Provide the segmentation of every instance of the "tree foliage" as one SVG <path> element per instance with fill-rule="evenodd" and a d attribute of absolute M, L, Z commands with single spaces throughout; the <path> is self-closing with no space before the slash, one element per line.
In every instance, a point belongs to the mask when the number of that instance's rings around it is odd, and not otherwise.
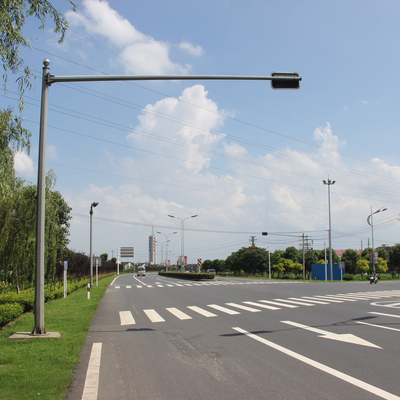
<path fill-rule="evenodd" d="M 225 264 L 226 268 L 235 273 L 239 273 L 242 271 L 247 274 L 264 273 L 268 267 L 268 253 L 265 249 L 259 248 L 246 248 L 244 247 L 237 251 L 233 253 L 226 259 Z"/>
<path fill-rule="evenodd" d="M 31 87 L 31 70 L 20 56 L 20 49 L 23 47 L 31 48 L 30 40 L 23 35 L 22 30 L 28 18 L 33 17 L 37 19 L 39 23 L 39 29 L 44 29 L 48 17 L 55 23 L 54 32 L 59 33 L 60 37 L 59 42 L 63 41 L 66 31 L 68 27 L 68 23 L 62 14 L 55 9 L 49 1 L 45 0 L 2 0 L 0 6 L 0 51 L 4 74 L 3 75 L 4 87 L 6 89 L 9 72 L 18 76 L 16 80 L 20 94 L 20 109 L 23 110 L 23 96 L 26 89 Z M 66 0 L 75 11 L 76 3 L 70 0 Z"/>
<path fill-rule="evenodd" d="M 342 256 L 341 260 L 345 262 L 345 269 L 346 273 L 351 274 L 355 274 L 357 267 L 357 263 L 360 259 L 360 256 L 355 249 L 348 249 L 346 250 L 345 250 Z"/>
<path fill-rule="evenodd" d="M 363 259 L 360 259 L 357 263 L 356 273 L 360 273 L 361 279 L 363 274 L 368 273 L 370 266 L 368 261 Z"/>

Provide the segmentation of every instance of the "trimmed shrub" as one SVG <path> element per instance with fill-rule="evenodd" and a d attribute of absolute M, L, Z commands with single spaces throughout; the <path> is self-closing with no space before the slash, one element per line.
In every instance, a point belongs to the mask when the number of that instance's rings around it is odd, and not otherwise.
<path fill-rule="evenodd" d="M 18 303 L 3 303 L 5 304 L 0 304 L 0 327 L 4 326 L 5 325 L 20 315 L 24 312 L 24 309 L 22 305 Z"/>
<path fill-rule="evenodd" d="M 342 278 L 345 281 L 349 281 L 354 280 L 354 275 L 350 274 L 344 274 Z"/>
<path fill-rule="evenodd" d="M 32 311 L 34 302 L 35 295 L 33 291 L 29 290 L 22 292 L 18 294 L 14 292 L 3 294 L 5 295 L 0 295 L 0 304 L 12 303 L 16 303 L 20 304 L 23 308 L 24 312 Z"/>

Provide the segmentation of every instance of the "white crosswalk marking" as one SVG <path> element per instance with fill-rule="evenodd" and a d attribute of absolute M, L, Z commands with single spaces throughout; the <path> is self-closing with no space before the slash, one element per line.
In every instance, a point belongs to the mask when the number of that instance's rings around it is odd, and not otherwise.
<path fill-rule="evenodd" d="M 153 309 L 147 309 L 143 310 L 147 316 L 150 320 L 151 322 L 155 323 L 160 322 L 164 322 L 165 320 Z"/>
<path fill-rule="evenodd" d="M 191 309 L 191 310 L 196 312 L 206 317 L 217 317 L 217 315 L 201 308 L 196 306 L 187 306 L 187 308 Z"/>
<path fill-rule="evenodd" d="M 130 311 L 121 311 L 119 312 L 120 320 L 120 324 L 121 326 L 128 325 L 134 325 L 135 323 L 135 321 Z"/>
<path fill-rule="evenodd" d="M 336 303 L 342 303 L 345 301 L 343 300 L 338 300 L 330 298 L 326 296 L 315 295 L 314 297 L 319 298 L 317 299 L 321 299 L 325 301 Z"/>
<path fill-rule="evenodd" d="M 128 289 L 130 289 L 132 287 L 128 285 L 128 286 L 125 287 Z"/>
<path fill-rule="evenodd" d="M 303 298 L 297 298 L 291 297 L 288 299 L 293 300 L 294 300 L 302 302 L 318 304 L 329 304 L 329 303 L 321 301 L 315 300 L 317 299 L 312 300 L 308 300 L 302 297 Z"/>
<path fill-rule="evenodd" d="M 137 285 L 137 288 L 142 288 L 142 286 L 141 285 Z"/>
<path fill-rule="evenodd" d="M 310 304 L 303 302 L 289 300 L 281 299 L 273 299 L 280 302 L 281 302 L 293 304 L 298 305 L 310 306 L 314 306 L 314 304 Z"/>
<path fill-rule="evenodd" d="M 279 302 L 263 300 L 259 300 L 259 302 L 275 305 L 280 307 L 291 308 L 298 308 L 298 306 L 293 305 L 289 304 L 279 303 Z"/>
<path fill-rule="evenodd" d="M 247 311 L 252 312 L 261 312 L 261 310 L 253 308 L 239 304 L 233 303 L 225 303 L 226 305 L 237 308 Z"/>
<path fill-rule="evenodd" d="M 248 301 L 244 301 L 243 303 L 251 305 L 258 307 L 259 307 L 272 310 L 280 310 L 280 308 L 278 307 L 271 306 L 264 304 L 262 304 L 254 302 Z"/>
<path fill-rule="evenodd" d="M 115 289 L 120 289 L 120 286 L 115 286 Z"/>
<path fill-rule="evenodd" d="M 220 306 L 215 304 L 211 304 L 207 306 L 215 309 L 221 311 L 230 315 L 234 315 L 239 314 L 241 313 L 234 310 L 229 309 L 225 307 Z"/>
<path fill-rule="evenodd" d="M 188 320 L 193 318 L 184 313 L 178 309 L 174 307 L 170 308 L 167 308 L 165 309 L 171 313 L 171 314 L 175 315 L 178 319 L 183 320 Z"/>

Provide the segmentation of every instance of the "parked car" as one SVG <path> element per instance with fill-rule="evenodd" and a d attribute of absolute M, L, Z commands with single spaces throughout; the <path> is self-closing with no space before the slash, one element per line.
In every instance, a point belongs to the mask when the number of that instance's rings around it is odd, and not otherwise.
<path fill-rule="evenodd" d="M 214 274 L 215 276 L 216 272 L 215 269 L 209 269 L 208 268 L 207 273 Z"/>

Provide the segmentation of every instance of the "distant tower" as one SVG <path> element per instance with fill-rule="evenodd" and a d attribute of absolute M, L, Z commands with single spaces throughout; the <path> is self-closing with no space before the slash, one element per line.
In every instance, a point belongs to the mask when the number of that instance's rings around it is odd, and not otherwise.
<path fill-rule="evenodd" d="M 154 236 L 154 227 L 152 230 L 152 234 L 153 235 L 149 236 L 149 264 L 152 265 L 156 265 L 157 263 L 157 238 L 158 237 Z"/>

